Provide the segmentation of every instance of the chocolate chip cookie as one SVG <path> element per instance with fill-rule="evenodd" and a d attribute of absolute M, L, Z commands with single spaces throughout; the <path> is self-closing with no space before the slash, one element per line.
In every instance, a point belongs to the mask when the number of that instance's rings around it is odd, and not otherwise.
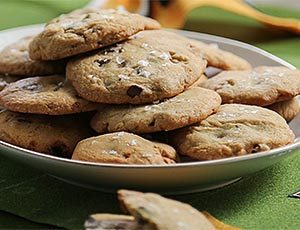
<path fill-rule="evenodd" d="M 95 110 L 97 109 L 97 104 L 85 100 L 79 97 L 74 89 L 63 75 L 53 75 L 51 76 L 26 78 L 10 84 L 3 89 L 0 93 L 0 105 L 12 111 L 26 113 L 44 114 L 53 115 L 60 115 L 76 113 Z"/>
<path fill-rule="evenodd" d="M 300 110 L 299 103 L 296 97 L 295 98 L 285 101 L 278 102 L 268 106 L 267 108 L 272 110 L 276 112 L 282 116 L 287 122 L 291 121 L 299 112 Z"/>
<path fill-rule="evenodd" d="M 93 50 L 119 42 L 142 30 L 149 29 L 159 29 L 160 27 L 159 23 L 153 19 L 147 18 L 137 14 L 132 14 L 127 12 L 110 9 L 101 9 L 92 8 L 90 9 L 85 9 L 77 10 L 65 15 L 61 15 L 61 16 L 52 20 L 47 24 L 42 32 L 34 38 L 30 45 L 29 50 L 30 57 L 35 60 L 55 60 L 71 56 Z"/>
<path fill-rule="evenodd" d="M 118 197 L 121 203 L 124 212 L 131 214 L 133 216 L 127 215 L 112 214 L 102 213 L 92 214 L 85 222 L 84 226 L 86 230 L 96 230 L 94 229 L 109 230 L 115 229 L 124 230 L 136 230 L 140 229 L 155 230 L 181 230 L 185 229 L 192 230 L 207 230 L 211 229 L 220 230 L 239 230 L 241 229 L 225 224 L 207 212 L 200 212 L 187 204 L 165 198 L 157 194 L 151 193 L 144 193 L 126 190 L 118 190 Z"/>
<path fill-rule="evenodd" d="M 126 131 L 136 133 L 148 133 L 160 131 L 166 131 L 179 128 L 201 121 L 217 110 L 221 103 L 221 99 L 218 94 L 213 91 L 198 87 L 193 87 L 174 97 L 161 102 L 158 102 L 154 104 L 132 106 L 128 105 L 118 106 L 107 106 L 98 112 L 91 121 L 91 125 L 93 129 L 100 133 L 120 131 Z"/>
<path fill-rule="evenodd" d="M 77 144 L 72 157 L 73 160 L 77 160 L 94 162 L 103 163 L 126 164 L 171 164 L 177 162 L 177 156 L 175 151 L 172 147 L 165 144 L 154 142 L 149 141 L 139 136 L 132 134 L 124 132 L 115 132 L 117 133 L 107 134 L 89 138 L 81 141 Z"/>
<path fill-rule="evenodd" d="M 191 40 L 195 48 L 195 53 L 198 55 L 203 56 L 203 58 L 207 60 L 209 66 L 215 67 L 219 68 L 223 70 L 248 70 L 252 68 L 250 63 L 244 59 L 230 52 L 220 49 L 217 44 L 208 44 L 195 40 Z"/>
<path fill-rule="evenodd" d="M 206 66 L 206 61 L 198 57 L 193 54 L 193 47 L 189 40 L 177 34 L 165 31 L 154 30 L 140 32 L 126 41 L 102 50 L 71 60 L 67 65 L 67 77 L 71 82 L 79 94 L 79 95 L 88 100 L 101 103 L 121 104 L 126 103 L 134 104 L 151 103 L 154 101 L 172 97 L 182 92 L 196 81 L 202 74 Z"/>
<path fill-rule="evenodd" d="M 263 106 L 270 105 L 276 102 L 287 100 L 291 99 L 300 93 L 300 70 L 291 70 L 285 67 L 271 67 L 263 66 L 247 71 L 224 71 L 201 84 L 202 87 L 214 90 L 221 96 L 223 103 L 237 103 L 255 105 Z"/>
<path fill-rule="evenodd" d="M 81 140 L 93 135 L 92 131 L 88 126 L 87 118 L 83 115 L 54 116 L 26 114 L 17 113 L 6 110 L 0 112 L 0 140 L 31 150 L 51 155 L 70 158 L 77 143 Z"/>
<path fill-rule="evenodd" d="M 34 36 L 28 36 L 30 37 L 25 37 L 9 45 L 3 49 L 0 53 L 0 74 L 5 74 L 27 76 L 46 75 L 60 73 L 64 73 L 65 69 L 65 61 L 42 61 L 32 60 L 29 56 L 28 49 L 29 51 L 29 44 L 32 40 Z"/>
<path fill-rule="evenodd" d="M 177 130 L 173 132 L 172 142 L 177 149 L 182 155 L 186 155 L 199 160 L 209 160 L 237 156 L 271 150 L 271 149 L 286 145 L 294 141 L 294 135 L 284 119 L 277 113 L 268 109 L 256 106 L 236 104 L 226 104 L 221 106 L 217 112 L 201 122 L 195 125 Z"/>
<path fill-rule="evenodd" d="M 124 209 L 133 216 L 134 216 L 137 222 L 143 223 L 147 226 L 144 229 L 178 230 L 187 229 L 192 230 L 196 230 L 201 229 L 206 230 L 215 229 L 212 223 L 199 211 L 188 204 L 182 203 L 178 201 L 165 198 L 157 194 L 151 193 L 144 193 L 126 190 L 118 190 L 118 197 Z"/>

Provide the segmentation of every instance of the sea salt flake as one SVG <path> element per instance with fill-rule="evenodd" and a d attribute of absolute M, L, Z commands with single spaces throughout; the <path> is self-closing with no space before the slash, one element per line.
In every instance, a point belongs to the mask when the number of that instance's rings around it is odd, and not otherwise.
<path fill-rule="evenodd" d="M 158 57 L 164 60 L 166 60 L 170 58 L 170 55 L 166 53 L 163 53 Z"/>
<path fill-rule="evenodd" d="M 149 71 L 144 70 L 140 72 L 139 75 L 144 77 L 148 78 L 151 74 Z"/>
<path fill-rule="evenodd" d="M 149 158 L 153 156 L 152 154 L 148 153 L 143 153 L 140 155 L 144 158 Z"/>
<path fill-rule="evenodd" d="M 118 155 L 118 152 L 114 150 L 110 150 L 108 153 L 111 155 Z"/>
<path fill-rule="evenodd" d="M 136 140 L 132 140 L 130 143 L 131 146 L 136 146 L 137 145 L 137 141 Z"/>
<path fill-rule="evenodd" d="M 112 19 L 115 18 L 111 15 L 101 15 L 100 17 L 103 19 Z"/>
<path fill-rule="evenodd" d="M 142 48 L 146 48 L 150 46 L 146 43 L 142 43 L 141 46 Z"/>
<path fill-rule="evenodd" d="M 125 61 L 123 58 L 118 56 L 117 58 L 116 56 L 116 60 L 117 64 L 122 65 Z"/>
<path fill-rule="evenodd" d="M 140 60 L 139 62 L 138 60 L 138 65 L 143 66 L 145 67 L 149 65 L 149 62 L 145 60 Z"/>
<path fill-rule="evenodd" d="M 120 74 L 117 76 L 121 79 L 126 80 L 130 79 L 129 76 L 123 74 Z"/>

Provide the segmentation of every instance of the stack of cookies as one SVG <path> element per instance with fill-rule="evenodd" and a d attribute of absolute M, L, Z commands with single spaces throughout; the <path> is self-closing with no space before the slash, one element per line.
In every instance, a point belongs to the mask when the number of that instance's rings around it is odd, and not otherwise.
<path fill-rule="evenodd" d="M 0 106 L 4 107 L 0 115 L 0 140 L 42 153 L 79 160 L 104 163 L 135 164 L 171 164 L 180 162 L 183 156 L 188 156 L 190 160 L 210 160 L 259 152 L 293 143 L 294 137 L 285 120 L 291 120 L 298 111 L 298 102 L 294 97 L 300 93 L 300 71 L 278 67 L 261 67 L 253 69 L 247 61 L 231 53 L 222 50 L 213 44 L 207 44 L 187 38 L 169 31 L 161 30 L 159 23 L 152 19 L 122 11 L 112 10 L 86 9 L 75 11 L 51 20 L 40 34 L 25 38 L 4 48 L 0 54 L 0 71 L 3 75 L 0 80 Z M 217 68 L 220 73 L 207 80 L 209 67 Z"/>

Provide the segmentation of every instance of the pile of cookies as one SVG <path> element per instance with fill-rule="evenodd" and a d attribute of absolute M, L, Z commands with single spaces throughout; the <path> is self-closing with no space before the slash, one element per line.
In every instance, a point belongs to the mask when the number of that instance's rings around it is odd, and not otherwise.
<path fill-rule="evenodd" d="M 39 34 L 24 38 L 4 48 L 0 54 L 0 71 L 3 75 L 0 79 L 0 106 L 4 108 L 0 113 L 0 140 L 28 149 L 47 154 L 79 160 L 106 163 L 133 164 L 171 164 L 181 162 L 183 158 L 194 161 L 216 159 L 265 151 L 292 143 L 295 137 L 287 124 L 299 111 L 299 105 L 295 98 L 300 92 L 300 71 L 279 67 L 259 67 L 253 69 L 247 61 L 233 54 L 220 49 L 214 44 L 206 44 L 160 28 L 159 23 L 152 19 L 122 11 L 114 10 L 84 9 L 75 11 L 51 20 Z M 211 69 L 220 73 L 210 74 Z"/>

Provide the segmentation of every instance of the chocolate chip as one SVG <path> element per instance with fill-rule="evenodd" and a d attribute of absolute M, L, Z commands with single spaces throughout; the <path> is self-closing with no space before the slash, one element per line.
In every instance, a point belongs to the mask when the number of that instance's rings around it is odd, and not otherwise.
<path fill-rule="evenodd" d="M 138 66 L 139 67 L 134 67 L 135 69 L 136 74 L 140 75 L 141 74 L 143 70 L 142 67 Z"/>
<path fill-rule="evenodd" d="M 121 53 L 125 50 L 121 47 L 123 46 L 117 45 L 113 45 L 115 46 L 112 46 L 103 50 L 102 53 L 102 54 L 107 55 L 108 53 L 112 53 L 117 52 L 117 53 Z"/>
<path fill-rule="evenodd" d="M 141 87 L 134 85 L 132 86 L 130 86 L 127 91 L 127 94 L 128 96 L 133 98 L 134 97 L 140 95 L 143 90 Z"/>
<path fill-rule="evenodd" d="M 98 60 L 100 59 L 93 61 L 100 67 L 110 62 L 111 60 L 106 58 L 104 59 Z"/>
<path fill-rule="evenodd" d="M 253 147 L 251 153 L 256 153 L 262 151 L 260 149 L 260 145 L 258 144 L 257 144 L 253 145 Z"/>

